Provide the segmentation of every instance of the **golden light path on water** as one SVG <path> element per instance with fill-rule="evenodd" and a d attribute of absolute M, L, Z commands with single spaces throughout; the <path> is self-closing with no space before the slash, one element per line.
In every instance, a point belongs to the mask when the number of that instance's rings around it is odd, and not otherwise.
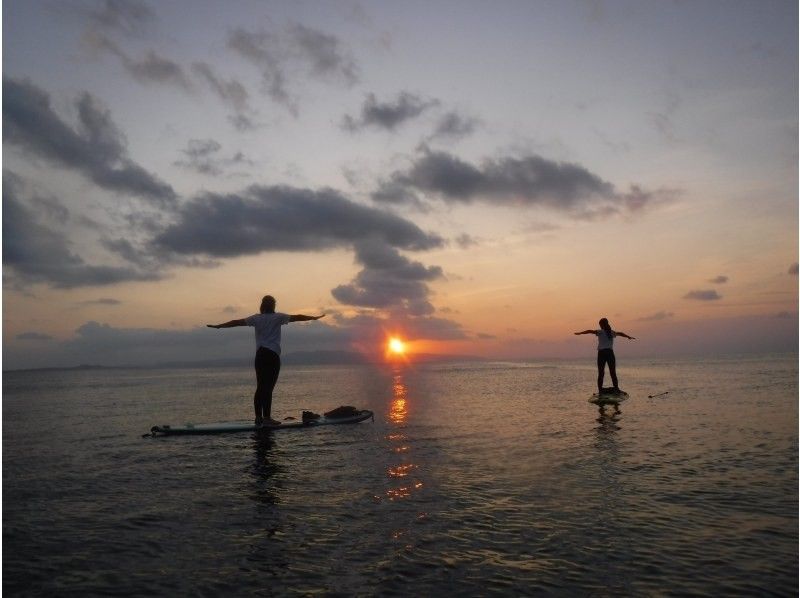
<path fill-rule="evenodd" d="M 387 473 L 391 481 L 404 481 L 402 485 L 389 488 L 386 492 L 386 497 L 390 500 L 396 500 L 408 497 L 413 492 L 423 487 L 422 482 L 418 481 L 406 480 L 417 467 L 411 460 L 410 447 L 407 436 L 404 431 L 405 426 L 408 416 L 409 401 L 407 388 L 403 381 L 402 373 L 399 369 L 394 372 L 392 388 L 393 395 L 390 405 L 388 417 L 392 430 L 386 437 L 390 444 L 392 452 L 401 456 L 401 462 L 388 467 Z"/>

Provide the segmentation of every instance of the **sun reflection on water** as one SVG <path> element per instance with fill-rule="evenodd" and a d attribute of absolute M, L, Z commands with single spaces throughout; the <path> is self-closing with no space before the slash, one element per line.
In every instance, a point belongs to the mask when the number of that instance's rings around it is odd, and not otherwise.
<path fill-rule="evenodd" d="M 423 487 L 423 482 L 410 479 L 411 475 L 416 471 L 418 466 L 410 460 L 411 446 L 405 429 L 408 419 L 409 401 L 408 390 L 401 372 L 395 371 L 392 382 L 392 398 L 389 408 L 388 418 L 390 425 L 390 432 L 386 437 L 390 444 L 389 449 L 398 456 L 402 455 L 400 463 L 394 463 L 387 468 L 387 477 L 394 482 L 403 481 L 402 485 L 388 488 L 385 492 L 385 497 L 392 501 L 407 498 L 415 491 Z"/>

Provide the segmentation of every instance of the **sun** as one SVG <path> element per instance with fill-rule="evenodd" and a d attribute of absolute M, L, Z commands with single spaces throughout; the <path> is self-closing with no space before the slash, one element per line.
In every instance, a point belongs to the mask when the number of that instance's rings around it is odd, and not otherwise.
<path fill-rule="evenodd" d="M 391 337 L 388 342 L 388 350 L 390 354 L 397 355 L 403 355 L 406 350 L 405 343 L 400 339 L 396 337 Z"/>

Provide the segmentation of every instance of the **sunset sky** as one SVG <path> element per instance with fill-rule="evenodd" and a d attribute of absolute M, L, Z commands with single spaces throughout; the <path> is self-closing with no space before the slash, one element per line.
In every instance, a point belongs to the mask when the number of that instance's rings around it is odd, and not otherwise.
<path fill-rule="evenodd" d="M 210 330 L 204 325 L 251 315 L 267 292 L 278 299 L 278 312 L 328 315 L 319 322 L 290 325 L 284 333 L 284 351 L 353 350 L 381 356 L 389 333 L 409 341 L 406 352 L 461 354 L 495 358 L 593 357 L 594 339 L 571 333 L 595 327 L 600 316 L 638 340 L 618 342 L 618 353 L 631 356 L 796 350 L 798 328 L 798 18 L 796 1 L 375 1 L 4 1 L 3 6 L 3 368 L 48 366 L 146 364 L 249 356 L 253 350 L 252 329 Z"/>

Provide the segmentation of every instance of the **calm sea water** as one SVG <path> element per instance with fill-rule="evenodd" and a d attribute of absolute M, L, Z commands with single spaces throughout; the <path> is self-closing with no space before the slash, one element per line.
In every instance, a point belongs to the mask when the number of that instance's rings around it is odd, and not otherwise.
<path fill-rule="evenodd" d="M 375 422 L 315 429 L 198 437 L 141 438 L 153 424 L 250 419 L 253 375 L 249 369 L 8 372 L 3 377 L 3 587 L 11 595 L 400 595 L 797 595 L 798 575 L 798 382 L 797 355 L 696 361 L 626 361 L 620 364 L 621 384 L 632 395 L 617 414 L 587 404 L 596 377 L 592 363 L 492 363 L 389 367 L 284 367 L 272 414 L 281 418 L 308 409 L 320 412 L 345 403 L 374 410 Z"/>

